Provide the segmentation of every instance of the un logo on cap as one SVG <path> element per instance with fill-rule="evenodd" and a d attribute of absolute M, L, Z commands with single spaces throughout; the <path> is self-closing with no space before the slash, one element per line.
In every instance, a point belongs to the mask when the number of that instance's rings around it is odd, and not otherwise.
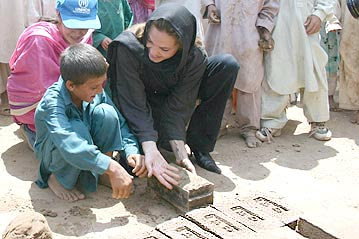
<path fill-rule="evenodd" d="M 78 0 L 78 3 L 81 8 L 87 8 L 89 4 L 89 0 Z"/>

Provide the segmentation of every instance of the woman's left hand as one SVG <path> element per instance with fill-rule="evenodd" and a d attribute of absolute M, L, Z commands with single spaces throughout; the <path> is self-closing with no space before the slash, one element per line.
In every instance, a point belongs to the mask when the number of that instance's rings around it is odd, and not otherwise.
<path fill-rule="evenodd" d="M 129 165 L 134 168 L 132 171 L 135 175 L 141 178 L 147 176 L 147 171 L 145 163 L 145 159 L 143 155 L 137 154 L 132 154 L 128 156 L 127 160 Z"/>

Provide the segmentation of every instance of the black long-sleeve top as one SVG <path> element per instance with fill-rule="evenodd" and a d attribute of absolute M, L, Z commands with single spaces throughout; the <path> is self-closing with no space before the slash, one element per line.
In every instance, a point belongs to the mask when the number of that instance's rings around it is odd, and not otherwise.
<path fill-rule="evenodd" d="M 186 134 L 186 126 L 189 121 L 194 109 L 201 80 L 207 65 L 207 56 L 201 49 L 195 46 L 196 27 L 195 18 L 182 6 L 167 4 L 167 7 L 158 8 L 147 23 L 144 37 L 140 40 L 132 33 L 128 31 L 121 34 L 111 44 L 109 49 L 108 60 L 110 64 L 109 77 L 114 102 L 126 118 L 130 127 L 141 143 L 145 141 L 158 141 L 158 132 L 163 140 L 185 140 Z M 150 22 L 163 17 L 170 22 L 180 37 L 182 44 L 182 51 L 177 53 L 173 58 L 164 62 L 155 64 L 149 60 L 145 49 L 146 35 Z"/>

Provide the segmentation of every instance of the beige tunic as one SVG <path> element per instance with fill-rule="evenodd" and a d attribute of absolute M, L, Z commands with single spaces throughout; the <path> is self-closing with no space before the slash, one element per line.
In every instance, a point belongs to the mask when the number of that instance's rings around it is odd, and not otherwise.
<path fill-rule="evenodd" d="M 42 18 L 56 18 L 56 0 L 26 0 L 26 7 L 27 13 L 26 26 L 39 21 L 41 17 Z"/>
<path fill-rule="evenodd" d="M 299 88 L 304 88 L 309 92 L 317 92 L 320 84 L 323 88 L 327 88 L 327 84 L 325 68 L 327 60 L 327 55 L 320 45 L 319 33 L 308 35 L 305 30 L 304 24 L 308 16 L 312 14 L 318 16 L 323 21 L 332 14 L 336 2 L 333 0 L 288 0 L 281 1 L 280 12 L 279 11 L 276 27 L 273 33 L 273 38 L 276 43 L 275 49 L 265 57 L 266 71 L 266 79 L 268 84 L 273 91 L 279 94 L 289 94 L 297 92 Z"/>
<path fill-rule="evenodd" d="M 205 46 L 209 55 L 213 55 L 223 53 L 231 53 L 239 62 L 240 68 L 235 86 L 235 88 L 247 93 L 253 93 L 258 90 L 263 79 L 264 72 L 263 63 L 263 52 L 258 48 L 259 34 L 256 27 L 260 26 L 265 27 L 271 32 L 274 26 L 274 16 L 277 14 L 279 6 L 279 0 L 215 0 L 206 0 L 206 5 L 215 4 L 219 12 L 221 20 L 221 24 L 209 24 L 205 37 Z"/>
<path fill-rule="evenodd" d="M 7 78 L 9 74 L 9 68 L 8 63 L 11 56 L 16 46 L 17 40 L 20 34 L 21 34 L 25 27 L 24 1 L 25 0 L 0 0 L 0 20 L 1 24 L 0 45 L 0 94 L 6 91 Z"/>
<path fill-rule="evenodd" d="M 359 38 L 359 20 L 352 17 L 348 9 L 343 7 L 342 23 L 343 27 L 341 38 L 341 42 L 340 51 L 341 55 L 340 72 L 339 103 L 339 107 L 344 109 L 351 110 L 359 110 L 359 44 L 358 46 Z M 345 0 L 343 0 L 342 5 L 345 5 Z"/>

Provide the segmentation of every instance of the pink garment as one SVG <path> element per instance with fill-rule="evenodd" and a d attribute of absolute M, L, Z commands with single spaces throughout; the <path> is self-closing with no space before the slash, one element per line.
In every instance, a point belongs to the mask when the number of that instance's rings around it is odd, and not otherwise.
<path fill-rule="evenodd" d="M 131 11 L 132 9 L 134 19 L 133 20 L 133 24 L 142 23 L 142 22 L 146 22 L 153 11 L 155 6 L 155 1 L 153 0 L 128 0 L 129 5 L 130 3 Z"/>
<path fill-rule="evenodd" d="M 10 64 L 11 73 L 8 79 L 7 88 L 11 112 L 16 122 L 22 124 L 27 124 L 31 130 L 35 131 L 34 118 L 35 109 L 37 104 L 40 100 L 48 87 L 58 80 L 60 75 L 59 62 L 60 54 L 69 44 L 65 42 L 56 25 L 48 22 L 39 22 L 29 26 L 20 36 L 16 46 L 15 50 L 10 59 Z M 92 44 L 92 39 L 91 34 L 87 34 L 81 42 Z"/>

